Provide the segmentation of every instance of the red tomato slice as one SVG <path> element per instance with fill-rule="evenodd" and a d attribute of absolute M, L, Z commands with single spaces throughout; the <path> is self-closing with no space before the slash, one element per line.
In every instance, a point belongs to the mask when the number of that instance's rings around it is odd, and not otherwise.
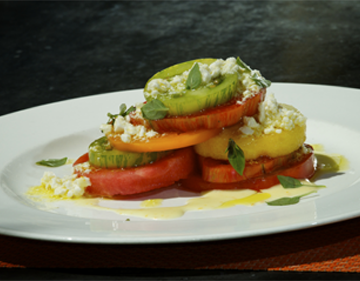
<path fill-rule="evenodd" d="M 219 160 L 213 159 L 208 157 L 206 158 L 199 156 L 199 160 L 201 164 L 202 174 L 202 179 L 209 182 L 220 183 L 224 183 L 237 182 L 248 179 L 268 174 L 280 168 L 288 165 L 296 157 L 297 151 L 296 152 L 283 156 L 275 158 L 266 157 L 262 157 L 258 159 L 246 162 L 245 168 L 242 175 L 238 174 L 228 161 L 223 160 Z"/>
<path fill-rule="evenodd" d="M 73 166 L 75 166 L 82 163 L 89 161 L 89 155 L 90 154 L 86 153 L 84 154 L 77 159 L 73 164 Z"/>
<path fill-rule="evenodd" d="M 102 196 L 109 197 L 115 195 L 128 195 L 141 193 L 160 188 L 172 185 L 178 180 L 186 178 L 195 168 L 195 153 L 192 148 L 185 148 L 176 151 L 172 154 L 152 164 L 134 168 L 122 169 L 91 169 L 90 172 L 86 171 L 74 171 L 80 176 L 85 176 L 89 178 L 92 185 L 86 188 L 86 193 L 95 196 Z M 81 161 L 77 161 L 74 163 L 78 163 Z M 86 158 L 82 156 L 84 160 Z"/>
<path fill-rule="evenodd" d="M 214 183 L 203 180 L 200 174 L 194 174 L 185 179 L 181 180 L 181 184 L 184 188 L 200 192 L 212 190 L 226 190 L 249 189 L 260 191 L 258 190 L 269 188 L 279 183 L 276 175 L 282 175 L 291 177 L 299 179 L 309 179 L 314 175 L 316 166 L 316 159 L 312 150 L 311 152 L 303 155 L 297 162 L 293 162 L 287 166 L 282 169 L 261 176 L 248 179 L 237 182 L 225 183 Z"/>
<path fill-rule="evenodd" d="M 199 113 L 183 116 L 168 117 L 163 119 L 155 120 L 148 120 L 151 127 L 156 131 L 160 133 L 169 132 L 185 132 L 202 129 L 208 129 L 228 127 L 240 121 L 243 116 L 253 116 L 257 111 L 259 102 L 263 101 L 266 91 L 264 87 L 257 94 L 241 103 L 236 103 L 243 100 L 238 97 L 222 105 L 213 108 L 207 109 Z M 130 122 L 136 124 L 140 122 L 135 119 Z"/>

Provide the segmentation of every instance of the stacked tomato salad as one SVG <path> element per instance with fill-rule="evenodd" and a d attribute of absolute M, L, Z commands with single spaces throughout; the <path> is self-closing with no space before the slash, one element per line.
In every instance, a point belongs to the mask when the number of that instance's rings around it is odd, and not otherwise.
<path fill-rule="evenodd" d="M 90 144 L 89 150 L 74 163 L 74 172 L 80 177 L 87 177 L 92 184 L 86 188 L 86 194 L 96 196 L 133 195 L 172 185 L 177 182 L 186 188 L 199 192 L 216 189 L 253 189 L 258 190 L 268 188 L 279 183 L 278 174 L 299 179 L 308 179 L 315 173 L 315 160 L 313 150 L 310 146 L 305 144 L 306 118 L 292 106 L 277 103 L 273 93 L 266 96 L 266 89 L 271 84 L 257 70 L 253 70 L 239 58 L 223 59 L 199 59 L 178 64 L 156 73 L 146 84 L 144 90 L 145 101 L 128 108 L 125 104 L 121 104 L 119 114 L 108 114 L 109 120 L 99 128 L 105 135 Z"/>

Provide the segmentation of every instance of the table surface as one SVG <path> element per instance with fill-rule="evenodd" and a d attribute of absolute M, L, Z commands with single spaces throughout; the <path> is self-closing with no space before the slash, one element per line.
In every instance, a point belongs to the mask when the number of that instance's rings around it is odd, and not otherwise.
<path fill-rule="evenodd" d="M 147 80 L 156 72 L 176 63 L 198 58 L 210 57 L 223 58 L 239 56 L 252 67 L 260 70 L 265 77 L 273 82 L 288 82 L 318 84 L 360 88 L 360 1 L 174 1 L 38 2 L 23 2 L 1 1 L 0 6 L 0 73 L 0 116 L 28 108 L 57 101 L 123 90 L 143 88 Z M 137 278 L 242 279 L 323 279 L 336 278 L 353 279 L 360 278 L 358 274 L 250 271 L 223 270 L 209 271 L 144 269 L 94 269 L 89 271 L 72 269 L 63 271 L 57 270 L 22 268 L 1 268 L 0 275 L 9 279 L 13 276 L 22 277 L 26 275 L 35 279 L 60 277 L 75 279 L 109 279 L 122 276 Z"/>

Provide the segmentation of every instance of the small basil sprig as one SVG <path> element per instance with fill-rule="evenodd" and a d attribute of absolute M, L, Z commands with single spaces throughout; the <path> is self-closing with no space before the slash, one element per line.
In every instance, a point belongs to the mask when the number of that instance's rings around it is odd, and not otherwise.
<path fill-rule="evenodd" d="M 305 194 L 293 197 L 283 197 L 276 200 L 275 200 L 269 202 L 265 202 L 270 206 L 280 206 L 293 205 L 299 203 L 299 202 L 301 198 L 317 191 L 312 191 Z"/>
<path fill-rule="evenodd" d="M 287 189 L 301 187 L 301 186 L 316 187 L 326 187 L 323 185 L 308 185 L 303 183 L 297 179 L 291 177 L 279 175 L 277 177 L 280 183 L 283 187 Z"/>
<path fill-rule="evenodd" d="M 269 87 L 271 85 L 271 81 L 266 79 L 265 78 L 261 76 L 256 73 L 254 73 L 251 77 L 252 80 L 259 86 L 263 88 Z"/>
<path fill-rule="evenodd" d="M 271 85 L 271 81 L 266 79 L 258 74 L 258 73 L 251 71 L 253 70 L 238 57 L 237 58 L 237 64 L 243 69 L 245 73 L 250 73 L 251 75 L 251 79 L 260 87 L 265 88 L 270 86 Z"/>
<path fill-rule="evenodd" d="M 119 115 L 122 115 L 124 117 L 137 109 L 135 108 L 137 107 L 131 106 L 127 109 L 126 105 L 124 103 L 120 105 L 120 111 Z"/>
<path fill-rule="evenodd" d="M 144 118 L 151 120 L 163 119 L 167 114 L 169 110 L 160 100 L 154 99 L 149 102 L 146 103 L 141 109 L 142 113 Z"/>
<path fill-rule="evenodd" d="M 244 69 L 244 72 L 249 73 L 251 73 L 252 69 L 246 64 L 238 57 L 237 58 L 237 63 L 240 67 Z"/>
<path fill-rule="evenodd" d="M 36 162 L 37 165 L 49 167 L 57 167 L 62 166 L 66 164 L 68 158 L 66 157 L 59 159 L 51 159 L 43 160 Z"/>
<path fill-rule="evenodd" d="M 126 104 L 124 104 L 124 103 L 120 105 L 119 110 L 119 114 L 113 114 L 109 113 L 106 115 L 110 118 L 109 119 L 108 123 L 112 124 L 118 116 L 122 116 L 124 117 L 132 112 L 136 110 L 136 107 L 132 106 L 127 109 Z"/>
<path fill-rule="evenodd" d="M 323 185 L 310 185 L 304 184 L 300 181 L 297 179 L 291 177 L 279 175 L 277 177 L 281 185 L 286 189 L 297 188 L 302 186 L 317 187 L 326 187 Z M 316 192 L 317 191 L 312 191 L 310 192 L 299 196 L 291 197 L 284 197 L 273 201 L 267 202 L 266 203 L 271 206 L 281 206 L 297 204 L 300 200 L 303 197 L 312 193 Z"/>
<path fill-rule="evenodd" d="M 228 144 L 228 146 L 225 152 L 226 153 L 228 153 L 228 159 L 232 167 L 236 170 L 238 174 L 243 175 L 243 173 L 245 166 L 245 158 L 244 153 L 238 145 L 230 138 Z"/>
<path fill-rule="evenodd" d="M 190 71 L 185 85 L 186 87 L 186 89 L 195 89 L 200 86 L 201 82 L 202 82 L 202 78 L 198 63 L 195 63 L 195 64 Z"/>

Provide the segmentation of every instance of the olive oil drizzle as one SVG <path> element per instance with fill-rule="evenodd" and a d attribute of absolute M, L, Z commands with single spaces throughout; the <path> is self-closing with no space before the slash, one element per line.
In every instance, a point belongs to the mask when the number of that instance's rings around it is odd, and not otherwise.
<path fill-rule="evenodd" d="M 341 173 L 344 172 L 349 169 L 349 162 L 343 155 L 337 154 L 331 154 L 325 153 L 324 148 L 321 144 L 315 144 L 311 146 L 314 148 L 315 154 L 317 161 L 316 167 L 316 171 L 314 175 L 311 179 L 311 181 L 314 181 L 319 179 L 325 176 L 330 176 L 337 173 Z"/>
<path fill-rule="evenodd" d="M 344 156 L 337 154 L 326 154 L 322 145 L 314 144 L 313 146 L 317 160 L 317 170 L 310 182 L 304 182 L 304 186 L 289 189 L 285 188 L 279 184 L 273 187 L 257 192 L 253 190 L 227 190 L 225 191 L 215 190 L 196 195 L 188 199 L 184 205 L 172 207 L 166 207 L 162 205 L 165 198 L 147 198 L 140 194 L 131 199 L 123 196 L 116 196 L 112 198 L 86 198 L 70 199 L 79 206 L 114 212 L 121 215 L 141 217 L 148 219 L 174 219 L 183 216 L 185 213 L 190 212 L 231 208 L 239 205 L 244 206 L 252 206 L 269 202 L 285 197 L 289 198 L 296 197 L 302 198 L 309 194 L 316 192 L 320 188 L 315 185 L 311 185 L 311 183 L 325 176 L 329 176 L 346 171 L 349 167 L 349 162 Z M 33 201 L 46 200 L 49 202 L 56 200 L 71 200 L 68 199 L 56 197 L 42 186 L 37 186 L 29 189 L 27 193 Z M 114 200 L 119 202 L 123 200 L 134 200 L 139 202 L 139 207 L 134 209 L 104 207 L 100 202 L 104 200 Z"/>

